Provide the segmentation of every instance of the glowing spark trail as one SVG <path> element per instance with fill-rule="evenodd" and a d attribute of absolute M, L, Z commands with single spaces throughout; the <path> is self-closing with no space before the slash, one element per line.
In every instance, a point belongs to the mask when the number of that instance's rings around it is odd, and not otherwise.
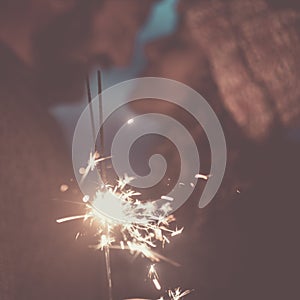
<path fill-rule="evenodd" d="M 155 266 L 153 263 L 150 267 L 148 274 L 148 276 L 152 281 L 154 285 L 157 290 L 161 290 L 161 285 L 158 279 L 159 279 L 159 277 L 156 270 L 155 271 Z"/>
<path fill-rule="evenodd" d="M 196 173 L 195 178 L 200 179 L 208 180 L 209 178 L 210 176 L 211 178 L 211 175 L 197 174 Z"/>
<path fill-rule="evenodd" d="M 183 292 L 182 293 L 180 288 L 176 288 L 178 289 L 174 289 L 176 290 L 174 291 L 169 290 L 168 293 L 169 296 L 171 300 L 178 300 L 182 299 L 182 298 L 192 292 L 190 291 L 192 290 L 187 290 Z"/>
<path fill-rule="evenodd" d="M 86 217 L 86 215 L 78 215 L 80 216 L 75 216 L 67 217 L 56 220 L 57 223 L 61 223 L 74 220 L 79 219 L 85 219 Z"/>
<path fill-rule="evenodd" d="M 174 198 L 167 196 L 161 196 L 161 199 L 169 201 L 173 201 L 174 199 Z"/>

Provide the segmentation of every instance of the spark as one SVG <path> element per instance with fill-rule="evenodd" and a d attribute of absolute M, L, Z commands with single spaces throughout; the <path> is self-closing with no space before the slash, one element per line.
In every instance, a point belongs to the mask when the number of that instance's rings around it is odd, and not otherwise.
<path fill-rule="evenodd" d="M 104 235 L 101 235 L 99 243 L 96 248 L 96 249 L 100 249 L 102 250 L 106 247 L 110 247 L 115 240 L 113 237 L 107 236 L 103 234 Z"/>
<path fill-rule="evenodd" d="M 56 220 L 57 223 L 61 223 L 70 221 L 80 219 L 85 219 L 86 217 L 86 215 L 79 215 L 77 216 L 73 216 L 61 218 Z"/>
<path fill-rule="evenodd" d="M 171 236 L 174 237 L 172 236 L 177 236 L 177 235 L 181 234 L 184 228 L 183 227 L 180 229 L 176 229 L 176 230 L 172 232 Z"/>
<path fill-rule="evenodd" d="M 89 196 L 87 195 L 85 195 L 82 199 L 83 202 L 86 203 L 89 201 Z"/>
<path fill-rule="evenodd" d="M 111 158 L 111 156 L 107 157 L 104 157 L 100 158 L 100 154 L 96 151 L 94 153 L 90 152 L 88 163 L 86 168 L 80 168 L 79 171 L 80 174 L 83 175 L 81 179 L 81 181 L 82 183 L 90 171 L 94 171 L 98 164 L 100 162 Z"/>
<path fill-rule="evenodd" d="M 179 300 L 186 296 L 192 292 L 191 290 L 187 290 L 182 292 L 180 288 L 176 288 L 174 291 L 170 290 L 167 291 L 168 297 L 168 299 L 162 296 L 158 299 L 156 300 Z M 149 299 L 136 298 L 134 299 L 124 299 L 127 300 L 151 300 Z"/>
<path fill-rule="evenodd" d="M 148 276 L 152 281 L 154 285 L 157 290 L 161 290 L 161 285 L 159 281 L 159 277 L 155 268 L 155 266 L 156 265 L 152 264 L 149 269 Z"/>
<path fill-rule="evenodd" d="M 79 169 L 79 174 L 84 175 L 86 171 L 86 169 L 82 167 Z"/>
<path fill-rule="evenodd" d="M 165 196 L 161 196 L 162 201 L 163 200 L 172 201 L 175 199 L 173 197 Z"/>
<path fill-rule="evenodd" d="M 123 251 L 125 249 L 124 242 L 125 241 L 120 241 L 120 246 Z"/>
<path fill-rule="evenodd" d="M 62 184 L 60 187 L 60 191 L 62 192 L 66 192 L 69 188 L 69 186 L 65 184 Z"/>
<path fill-rule="evenodd" d="M 191 290 L 187 290 L 183 292 L 182 292 L 180 288 L 176 288 L 174 291 L 170 290 L 169 289 L 168 294 L 170 298 L 170 300 L 179 300 L 183 298 L 185 296 L 191 293 Z"/>
<path fill-rule="evenodd" d="M 125 173 L 124 178 L 122 178 L 118 179 L 117 184 L 118 182 L 118 186 L 117 186 L 120 190 L 124 190 L 125 186 L 131 182 L 134 178 L 135 177 L 130 177 L 126 174 Z"/>
<path fill-rule="evenodd" d="M 208 180 L 211 176 L 211 175 L 197 174 L 195 176 L 196 179 L 201 179 Z"/>

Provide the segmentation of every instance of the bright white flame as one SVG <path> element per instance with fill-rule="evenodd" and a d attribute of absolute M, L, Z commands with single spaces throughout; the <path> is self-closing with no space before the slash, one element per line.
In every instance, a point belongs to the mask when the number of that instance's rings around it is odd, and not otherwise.
<path fill-rule="evenodd" d="M 119 179 L 116 186 L 106 185 L 99 189 L 92 200 L 87 194 L 82 199 L 85 204 L 87 211 L 85 215 L 67 217 L 56 220 L 59 223 L 79 219 L 90 220 L 90 224 L 96 224 L 97 228 L 97 237 L 99 237 L 99 243 L 93 248 L 103 250 L 107 254 L 110 248 L 115 249 L 129 250 L 131 254 L 143 256 L 153 262 L 158 262 L 163 260 L 179 267 L 177 263 L 153 251 L 157 247 L 159 242 L 164 248 L 165 243 L 170 243 L 170 237 L 181 234 L 183 229 L 171 229 L 170 224 L 176 220 L 172 215 L 168 215 L 171 209 L 170 203 L 167 203 L 158 209 L 154 201 L 142 202 L 135 198 L 141 194 L 125 188 L 133 179 L 125 174 L 124 177 Z M 88 165 L 84 170 L 82 181 L 86 177 L 88 173 L 96 168 L 98 162 L 104 160 L 104 158 L 99 158 L 99 153 L 90 154 Z M 148 275 L 157 290 L 161 290 L 162 288 L 154 265 L 151 265 Z M 182 293 L 178 289 L 173 292 L 169 291 L 169 296 L 171 300 L 178 300 L 188 293 Z M 161 198 L 169 201 L 173 201 L 173 197 L 163 196 Z M 78 232 L 76 239 L 81 235 Z M 114 216 L 114 219 L 107 216 Z"/>

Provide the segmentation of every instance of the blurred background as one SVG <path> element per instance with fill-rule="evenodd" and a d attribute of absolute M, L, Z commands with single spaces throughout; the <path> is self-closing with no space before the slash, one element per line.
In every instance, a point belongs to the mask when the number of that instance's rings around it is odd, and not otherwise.
<path fill-rule="evenodd" d="M 97 81 L 96 74 L 97 70 L 101 70 L 102 82 L 102 88 L 105 89 L 123 81 L 135 78 L 141 76 L 142 73 L 147 64 L 147 58 L 145 54 L 145 46 L 150 43 L 160 38 L 169 36 L 175 32 L 178 24 L 177 0 L 164 0 L 153 4 L 149 10 L 149 14 L 144 22 L 137 31 L 133 46 L 133 52 L 124 66 L 113 65 L 109 68 L 102 68 L 101 64 L 95 64 L 91 69 L 89 73 L 90 77 L 92 95 L 97 96 Z M 81 113 L 87 104 L 87 95 L 83 95 L 82 99 L 70 105 L 63 104 L 63 103 L 51 109 L 51 111 L 60 123 L 64 131 L 67 140 L 71 143 L 76 123 Z"/>
<path fill-rule="evenodd" d="M 164 263 L 159 266 L 159 272 L 164 289 L 179 287 L 194 290 L 186 299 L 298 299 L 299 197 L 300 103 L 299 60 L 300 4 L 295 0 L 90 0 L 0 0 L 0 143 L 0 209 L 1 213 L 0 230 L 0 300 L 67 299 L 108 299 L 103 256 L 88 247 L 92 241 L 86 238 L 75 241 L 74 237 L 83 225 L 78 221 L 57 226 L 55 220 L 62 216 L 82 213 L 82 206 L 71 205 L 65 201 L 80 201 L 82 196 L 75 182 L 71 162 L 71 143 L 76 122 L 87 103 L 85 80 L 88 74 L 93 96 L 97 93 L 96 71 L 101 69 L 103 89 L 125 80 L 141 76 L 158 76 L 174 79 L 189 85 L 203 96 L 215 111 L 224 129 L 228 151 L 227 170 L 221 187 L 214 200 L 205 209 L 198 209 L 197 204 L 205 183 L 199 181 L 190 199 L 176 214 L 178 225 L 186 228 L 162 253 L 182 264 L 177 268 Z M 137 297 L 156 299 L 161 296 L 146 279 L 146 262 L 141 259 L 132 260 L 130 255 L 112 252 L 112 263 L 115 300 Z M 182 110 L 146 99 L 138 102 L 113 115 L 105 128 L 108 133 L 107 154 L 111 140 L 124 117 L 147 112 L 160 112 L 174 117 L 187 127 L 197 144 L 201 157 L 201 173 L 207 174 L 210 169 L 210 152 L 206 137 L 199 125 L 193 123 Z M 170 163 L 169 172 L 177 173 L 178 157 L 167 141 L 154 138 L 139 148 L 141 152 L 163 153 Z M 60 190 L 61 183 L 70 188 L 63 194 Z"/>

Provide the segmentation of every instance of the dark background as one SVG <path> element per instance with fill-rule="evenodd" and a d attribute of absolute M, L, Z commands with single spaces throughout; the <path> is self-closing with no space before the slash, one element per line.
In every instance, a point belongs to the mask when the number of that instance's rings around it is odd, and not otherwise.
<path fill-rule="evenodd" d="M 91 241 L 86 237 L 75 242 L 74 237 L 84 226 L 79 222 L 56 225 L 55 220 L 62 216 L 82 213 L 82 207 L 68 204 L 63 200 L 80 201 L 82 196 L 73 180 L 69 143 L 76 118 L 85 99 L 85 78 L 88 73 L 95 89 L 95 69 L 101 68 L 105 88 L 118 81 L 138 76 L 159 76 L 175 79 L 187 84 L 203 95 L 215 110 L 224 129 L 228 148 L 228 164 L 223 184 L 214 200 L 205 209 L 198 209 L 197 205 L 204 183 L 197 185 L 192 197 L 176 214 L 178 225 L 186 228 L 162 253 L 182 263 L 180 269 L 163 263 L 159 267 L 163 289 L 180 287 L 195 290 L 185 299 L 298 299 L 299 263 L 298 255 L 299 233 L 299 174 L 300 122 L 299 47 L 300 15 L 298 1 L 246 0 L 211 1 L 201 0 L 158 1 L 150 0 L 105 0 L 101 1 L 59 0 L 0 0 L 0 212 L 0 300 L 67 299 L 107 299 L 107 291 L 103 255 L 87 247 Z M 112 252 L 112 263 L 115 300 L 133 297 L 160 298 L 150 283 L 145 281 L 147 263 L 141 259 L 133 261 L 130 255 Z M 189 128 L 202 153 L 203 173 L 209 172 L 209 148 L 201 130 L 196 126 Z M 177 162 L 167 143 L 152 143 L 154 153 L 159 146 L 175 167 Z M 153 102 L 146 101 L 127 108 L 137 114 L 153 109 Z M 160 110 L 184 122 L 189 122 L 181 111 L 158 105 Z M 63 182 L 71 186 L 66 193 L 61 193 L 59 187 Z M 114 126 L 120 121 L 117 113 L 110 122 Z"/>

